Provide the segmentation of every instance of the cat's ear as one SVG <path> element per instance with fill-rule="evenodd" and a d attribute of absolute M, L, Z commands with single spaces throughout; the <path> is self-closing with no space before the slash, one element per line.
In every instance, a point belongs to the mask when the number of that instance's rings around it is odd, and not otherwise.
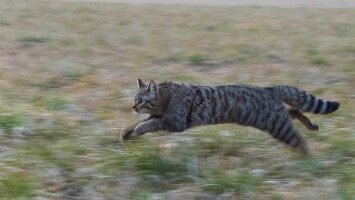
<path fill-rule="evenodd" d="M 141 79 L 138 79 L 137 82 L 139 88 L 143 88 L 147 86 L 146 85 Z"/>
<path fill-rule="evenodd" d="M 159 87 L 157 83 L 153 80 L 152 79 L 149 83 L 147 90 L 149 92 L 156 94 L 158 93 Z"/>

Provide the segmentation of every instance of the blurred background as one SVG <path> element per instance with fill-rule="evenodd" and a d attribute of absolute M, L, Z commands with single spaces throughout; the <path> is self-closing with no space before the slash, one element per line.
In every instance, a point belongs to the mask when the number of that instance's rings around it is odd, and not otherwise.
<path fill-rule="evenodd" d="M 355 132 L 355 2 L 350 0 L 296 1 L 283 0 L 261 1 L 226 0 L 220 1 L 206 0 L 184 1 L 132 0 L 12 1 L 2 0 L 0 7 L 0 199 L 208 199 L 355 199 L 355 175 Z M 296 126 L 308 142 L 313 156 L 305 158 L 263 132 L 252 128 L 235 125 L 225 125 L 198 127 L 179 133 L 169 134 L 165 132 L 144 135 L 135 141 L 119 145 L 117 140 L 122 129 L 138 120 L 138 116 L 131 112 L 138 77 L 144 80 L 175 81 L 203 85 L 216 85 L 230 83 L 239 83 L 266 86 L 281 84 L 290 84 L 306 90 L 322 98 L 341 101 L 340 110 L 328 116 L 309 115 L 312 121 L 320 126 L 320 132 L 309 132 L 297 121 Z"/>

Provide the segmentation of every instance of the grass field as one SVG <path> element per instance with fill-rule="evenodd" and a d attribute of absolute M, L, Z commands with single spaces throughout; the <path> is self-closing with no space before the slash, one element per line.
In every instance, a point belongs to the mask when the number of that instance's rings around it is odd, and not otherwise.
<path fill-rule="evenodd" d="M 0 1 L 0 199 L 354 199 L 355 195 L 355 120 L 355 9 L 325 9 L 242 7 L 164 6 L 44 1 Z M 234 125 L 219 125 L 193 128 L 182 133 L 170 134 L 163 132 L 145 135 L 139 139 L 122 145 L 116 141 L 121 130 L 139 118 L 130 111 L 138 77 L 145 80 L 170 81 L 215 85 L 229 83 L 245 83 L 263 86 L 279 84 L 291 84 L 313 93 L 320 97 L 341 102 L 340 110 L 333 114 L 325 116 L 309 115 L 312 120 L 320 126 L 320 132 L 310 132 L 296 121 L 296 126 L 308 141 L 313 156 L 304 159 L 296 152 L 256 129 Z"/>

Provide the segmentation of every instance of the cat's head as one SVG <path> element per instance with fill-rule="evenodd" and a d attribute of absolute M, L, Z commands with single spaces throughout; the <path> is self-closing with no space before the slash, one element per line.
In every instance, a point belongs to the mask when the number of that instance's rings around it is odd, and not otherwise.
<path fill-rule="evenodd" d="M 159 93 L 159 87 L 157 83 L 153 80 L 150 81 L 149 84 L 145 84 L 140 78 L 137 82 L 138 86 L 138 91 L 136 95 L 134 100 L 134 104 L 132 108 L 132 110 L 139 114 L 141 114 L 160 115 L 161 113 L 162 102 Z"/>

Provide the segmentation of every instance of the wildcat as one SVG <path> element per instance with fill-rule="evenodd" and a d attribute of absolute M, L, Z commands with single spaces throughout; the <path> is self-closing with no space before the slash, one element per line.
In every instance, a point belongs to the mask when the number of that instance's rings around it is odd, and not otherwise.
<path fill-rule="evenodd" d="M 312 123 L 302 112 L 312 112 L 318 114 L 326 114 L 331 113 L 337 110 L 339 106 L 339 102 L 319 99 L 311 94 L 292 86 L 282 85 L 271 87 L 259 87 L 247 85 L 198 86 L 181 83 L 169 82 L 164 82 L 157 84 L 153 79 L 147 85 L 140 79 L 138 79 L 138 92 L 134 100 L 133 110 L 139 114 L 148 114 L 149 117 L 134 125 L 125 129 L 120 138 L 124 140 L 150 132 L 154 132 L 160 130 L 165 130 L 171 132 L 181 132 L 191 127 L 210 124 L 235 123 L 246 126 L 251 126 L 264 131 L 270 134 L 275 138 L 291 146 L 300 150 L 303 154 L 308 155 L 308 149 L 307 144 L 303 138 L 292 125 L 292 119 L 298 119 L 310 130 L 319 130 L 318 126 Z"/>

